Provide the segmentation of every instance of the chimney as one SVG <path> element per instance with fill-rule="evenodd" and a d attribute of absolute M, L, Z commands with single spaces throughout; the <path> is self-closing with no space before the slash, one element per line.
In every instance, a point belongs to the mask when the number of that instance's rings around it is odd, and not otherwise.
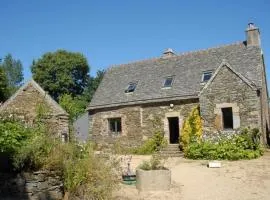
<path fill-rule="evenodd" d="M 261 44 L 260 39 L 260 35 L 259 28 L 254 25 L 254 23 L 250 23 L 249 22 L 248 27 L 246 30 L 246 38 L 247 46 L 260 46 Z"/>
<path fill-rule="evenodd" d="M 163 57 L 170 57 L 175 55 L 174 51 L 170 48 L 166 49 L 163 53 Z"/>

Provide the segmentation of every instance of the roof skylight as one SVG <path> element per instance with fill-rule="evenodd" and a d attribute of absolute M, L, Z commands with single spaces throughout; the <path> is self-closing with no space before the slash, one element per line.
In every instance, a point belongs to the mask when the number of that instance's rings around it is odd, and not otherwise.
<path fill-rule="evenodd" d="M 212 75 L 212 71 L 205 71 L 207 72 L 203 72 L 202 78 L 202 82 L 206 82 L 210 79 Z"/>
<path fill-rule="evenodd" d="M 173 76 L 169 76 L 171 77 L 166 77 L 164 83 L 163 87 L 167 88 L 172 86 L 173 82 Z"/>
<path fill-rule="evenodd" d="M 129 84 L 126 90 L 125 89 L 125 93 L 130 93 L 135 91 L 137 84 L 137 83 L 132 82 L 130 83 Z"/>

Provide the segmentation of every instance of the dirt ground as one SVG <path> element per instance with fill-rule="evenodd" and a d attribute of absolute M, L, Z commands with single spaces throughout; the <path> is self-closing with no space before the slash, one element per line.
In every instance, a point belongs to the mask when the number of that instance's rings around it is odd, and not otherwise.
<path fill-rule="evenodd" d="M 263 157 L 254 160 L 234 161 L 222 161 L 222 168 L 207 168 L 207 161 L 195 161 L 182 158 L 171 158 L 166 161 L 167 167 L 171 170 L 172 176 L 172 186 L 170 191 L 147 192 L 141 193 L 138 192 L 135 186 L 121 185 L 121 187 L 114 195 L 115 198 L 121 200 L 176 200 L 253 200 L 270 200 L 270 153 L 268 150 Z M 147 160 L 151 157 L 136 156 L 131 159 L 131 166 L 133 170 L 137 167 L 142 160 Z"/>

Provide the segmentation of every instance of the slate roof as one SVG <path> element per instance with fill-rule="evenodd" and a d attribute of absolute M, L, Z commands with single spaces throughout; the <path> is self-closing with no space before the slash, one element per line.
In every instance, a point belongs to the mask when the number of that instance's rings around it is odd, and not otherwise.
<path fill-rule="evenodd" d="M 197 98 L 201 88 L 201 80 L 203 72 L 210 70 L 214 72 L 225 59 L 228 62 L 232 68 L 250 81 L 254 83 L 257 87 L 261 87 L 262 83 L 262 63 L 261 48 L 257 46 L 246 46 L 244 42 L 239 42 L 234 44 L 181 54 L 170 57 L 162 57 L 115 66 L 108 69 L 89 106 L 88 105 L 88 110 L 92 110 L 97 108 L 112 107 L 117 106 L 138 104 L 152 102 L 165 101 L 192 98 Z M 163 87 L 164 79 L 168 76 L 174 76 L 173 86 L 169 89 L 161 88 Z M 130 82 L 137 82 L 137 89 L 131 94 L 124 93 L 127 87 Z"/>

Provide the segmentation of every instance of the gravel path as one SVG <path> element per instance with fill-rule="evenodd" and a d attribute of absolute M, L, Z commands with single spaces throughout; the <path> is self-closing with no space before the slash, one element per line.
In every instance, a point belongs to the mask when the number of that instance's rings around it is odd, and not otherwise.
<path fill-rule="evenodd" d="M 166 165 L 172 170 L 172 187 L 170 191 L 167 191 L 140 193 L 136 190 L 135 186 L 130 186 L 122 185 L 120 189 L 115 194 L 116 199 L 131 200 L 152 200 L 156 199 L 173 200 L 233 200 L 270 200 L 270 152 L 266 152 L 264 156 L 258 159 L 253 160 L 235 161 L 222 161 L 222 168 L 206 168 L 207 161 L 194 161 L 181 158 L 172 158 L 167 160 Z M 132 167 L 137 166 L 141 160 L 149 159 L 149 157 L 132 157 Z"/>

